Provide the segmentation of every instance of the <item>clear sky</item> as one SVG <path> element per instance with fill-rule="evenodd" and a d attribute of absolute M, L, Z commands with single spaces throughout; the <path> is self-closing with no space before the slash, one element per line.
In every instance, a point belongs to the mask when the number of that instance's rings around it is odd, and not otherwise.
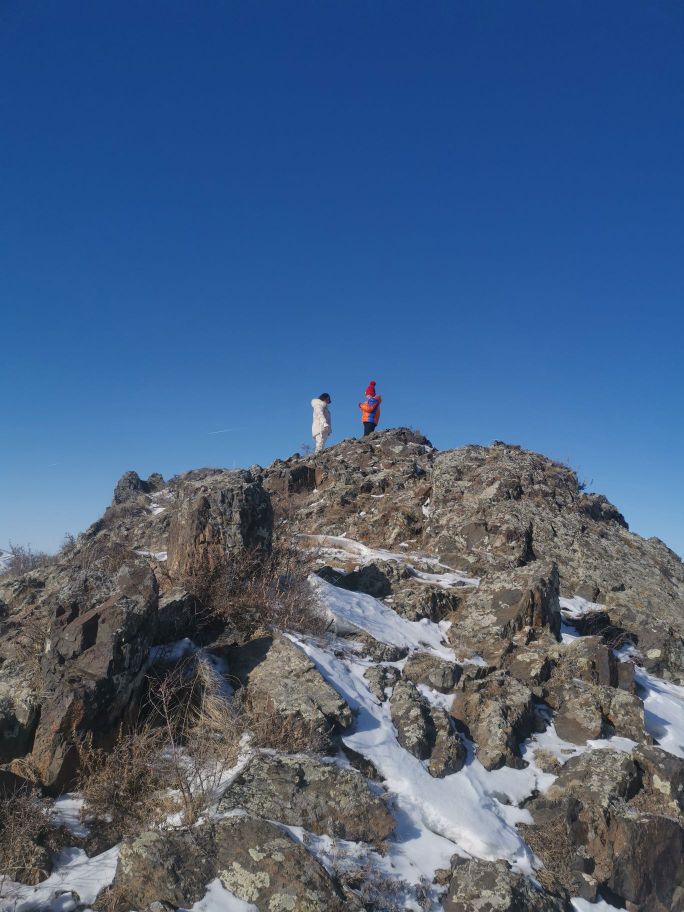
<path fill-rule="evenodd" d="M 384 397 L 383 424 L 419 427 L 440 449 L 503 438 L 570 463 L 591 486 L 620 506 L 635 532 L 657 536 L 684 553 L 683 400 L 684 6 L 680 0 L 454 0 L 423 3 L 400 0 L 144 0 L 0 0 L 0 547 L 12 541 L 50 550 L 98 517 L 123 471 L 175 473 L 205 465 L 250 465 L 288 456 L 310 438 L 310 398 L 326 389 L 332 396 L 335 440 L 359 432 L 358 400 L 371 377 Z"/>

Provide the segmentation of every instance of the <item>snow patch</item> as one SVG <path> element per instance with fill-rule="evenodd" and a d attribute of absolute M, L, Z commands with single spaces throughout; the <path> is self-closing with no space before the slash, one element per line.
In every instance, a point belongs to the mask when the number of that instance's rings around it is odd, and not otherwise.
<path fill-rule="evenodd" d="M 635 665 L 634 670 L 635 679 L 644 703 L 644 724 L 647 731 L 657 742 L 662 749 L 680 758 L 684 758 L 684 688 L 650 674 L 640 667 Z"/>
<path fill-rule="evenodd" d="M 88 905 L 94 902 L 99 893 L 114 881 L 120 846 L 116 846 L 90 859 L 82 849 L 74 848 L 65 849 L 56 856 L 53 874 L 36 887 L 0 880 L 1 889 L 0 912 L 35 912 L 36 908 L 48 912 L 71 912 L 83 904 Z M 80 904 L 73 899 L 71 890 L 79 896 Z"/>
<path fill-rule="evenodd" d="M 258 912 L 257 906 L 241 899 L 224 887 L 218 878 L 208 883 L 206 895 L 191 907 L 190 912 Z M 179 910 L 179 912 L 187 912 L 187 910 Z"/>
<path fill-rule="evenodd" d="M 444 635 L 449 626 L 425 620 L 410 622 L 398 615 L 393 609 L 367 594 L 354 592 L 335 587 L 315 575 L 310 575 L 309 582 L 333 624 L 336 634 L 353 634 L 362 630 L 381 642 L 404 648 L 429 650 L 434 654 L 451 661 L 455 660 L 453 651 L 444 645 Z"/>

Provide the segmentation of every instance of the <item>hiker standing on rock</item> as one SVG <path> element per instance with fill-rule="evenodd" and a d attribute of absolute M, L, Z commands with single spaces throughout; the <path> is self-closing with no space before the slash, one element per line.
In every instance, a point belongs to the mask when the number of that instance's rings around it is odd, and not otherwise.
<path fill-rule="evenodd" d="M 315 452 L 317 453 L 324 449 L 327 439 L 331 433 L 332 429 L 331 417 L 329 407 L 331 403 L 331 396 L 327 393 L 322 393 L 319 397 L 311 400 L 313 412 L 312 435 L 315 442 Z"/>
<path fill-rule="evenodd" d="M 362 419 L 364 430 L 364 437 L 374 432 L 379 421 L 380 415 L 380 404 L 382 400 L 381 396 L 376 393 L 376 382 L 371 380 L 365 392 L 366 399 L 358 405 L 362 414 Z"/>

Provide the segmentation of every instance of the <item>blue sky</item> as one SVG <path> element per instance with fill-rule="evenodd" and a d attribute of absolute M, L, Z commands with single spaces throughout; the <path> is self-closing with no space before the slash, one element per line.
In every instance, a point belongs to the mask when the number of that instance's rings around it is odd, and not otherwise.
<path fill-rule="evenodd" d="M 266 0 L 255 2 L 3 0 L 0 6 L 0 547 L 12 540 L 50 550 L 98 517 L 123 471 L 175 473 L 203 465 L 250 465 L 288 456 L 310 438 L 310 397 L 328 389 L 332 395 L 335 439 L 359 432 L 356 403 L 371 377 L 384 397 L 383 424 L 420 427 L 440 449 L 504 438 L 567 462 L 622 509 L 635 532 L 657 536 L 684 553 L 682 392 L 684 203 L 684 4 L 677 2 L 481 0 L 430 3 Z"/>

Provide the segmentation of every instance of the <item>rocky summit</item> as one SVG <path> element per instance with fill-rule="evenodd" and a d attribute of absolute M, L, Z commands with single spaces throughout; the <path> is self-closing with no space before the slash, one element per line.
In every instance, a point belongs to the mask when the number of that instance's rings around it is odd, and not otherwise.
<path fill-rule="evenodd" d="M 258 910 L 262 912 L 445 910 L 452 912 L 561 912 L 615 909 L 671 912 L 684 909 L 684 566 L 662 541 L 632 534 L 623 516 L 603 495 L 586 492 L 571 468 L 505 442 L 438 452 L 421 433 L 396 428 L 249 470 L 200 469 L 169 479 L 125 473 L 103 517 L 51 559 L 20 575 L 7 562 L 0 578 L 0 910 Z"/>

